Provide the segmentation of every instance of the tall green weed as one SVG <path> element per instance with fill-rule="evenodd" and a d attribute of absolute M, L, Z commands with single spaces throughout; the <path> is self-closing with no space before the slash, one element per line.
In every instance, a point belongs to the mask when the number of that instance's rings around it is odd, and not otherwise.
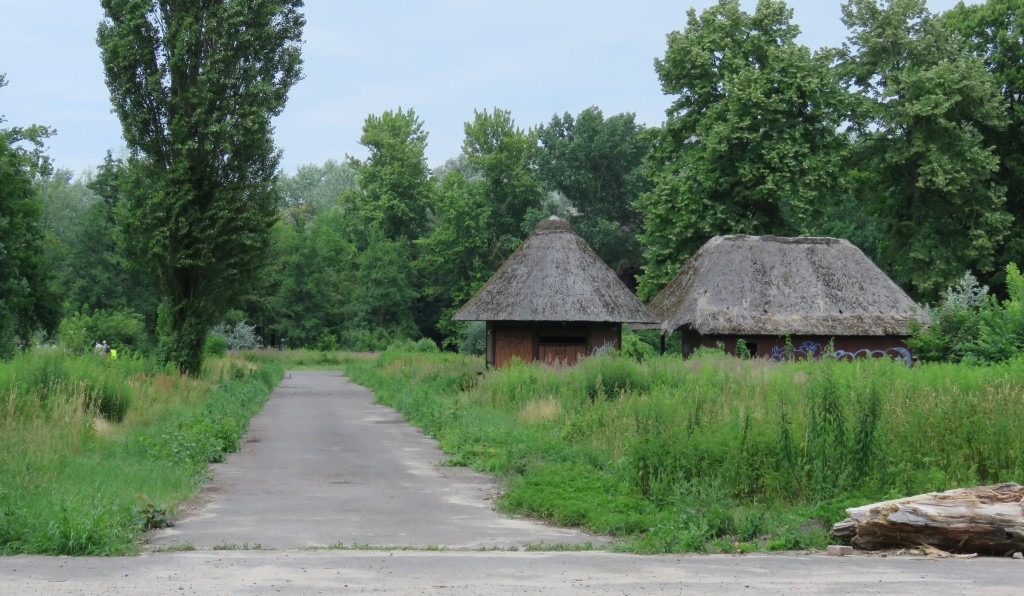
<path fill-rule="evenodd" d="M 205 463 L 222 459 L 224 453 L 235 449 L 251 415 L 255 413 L 284 373 L 279 364 L 254 365 L 240 361 L 209 360 L 205 379 L 193 379 L 162 368 L 149 361 L 72 355 L 56 351 L 21 355 L 10 362 L 0 363 L 0 554 L 30 553 L 84 555 L 126 554 L 138 551 L 138 537 L 158 518 L 169 516 L 175 504 L 191 496 L 205 476 Z"/>
<path fill-rule="evenodd" d="M 1015 480 L 1024 477 L 1024 371 L 1019 362 L 982 367 L 948 364 L 920 364 L 912 368 L 886 359 L 875 360 L 769 363 L 759 359 L 742 360 L 707 351 L 685 361 L 677 356 L 650 358 L 641 363 L 622 357 L 592 357 L 569 369 L 517 364 L 498 370 L 483 370 L 482 358 L 389 352 L 377 359 L 350 358 L 343 364 L 348 375 L 374 389 L 379 400 L 398 409 L 440 441 L 453 462 L 504 475 L 508 482 L 501 507 L 623 536 L 636 551 L 804 548 L 826 544 L 825 527 L 839 516 L 845 506 L 952 487 Z"/>

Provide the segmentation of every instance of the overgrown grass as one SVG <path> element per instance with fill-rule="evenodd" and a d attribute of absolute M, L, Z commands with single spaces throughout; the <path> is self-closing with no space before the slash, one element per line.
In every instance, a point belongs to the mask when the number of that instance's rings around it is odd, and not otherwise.
<path fill-rule="evenodd" d="M 176 504 L 194 494 L 205 475 L 207 462 L 219 461 L 225 452 L 235 450 L 251 416 L 257 412 L 284 372 L 279 363 L 258 365 L 239 359 L 212 359 L 201 380 L 191 379 L 157 367 L 149 361 L 45 353 L 20 356 L 9 363 L 0 363 L 0 553 L 95 555 L 126 554 L 137 552 L 139 535 L 146 529 L 166 524 Z"/>
<path fill-rule="evenodd" d="M 411 354 L 388 351 L 376 359 L 352 358 L 343 364 L 347 373 L 440 441 L 451 462 L 498 474 L 507 480 L 499 507 L 622 537 L 626 549 L 640 552 L 725 551 L 820 548 L 828 542 L 827 527 L 842 518 L 844 507 L 955 486 L 1024 480 L 1024 361 L 991 367 L 929 364 L 910 368 L 888 360 L 771 363 L 710 355 L 684 361 L 677 356 L 649 359 L 642 364 L 619 358 L 594 358 L 568 369 L 524 365 L 484 372 L 482 359 L 445 354 Z"/>

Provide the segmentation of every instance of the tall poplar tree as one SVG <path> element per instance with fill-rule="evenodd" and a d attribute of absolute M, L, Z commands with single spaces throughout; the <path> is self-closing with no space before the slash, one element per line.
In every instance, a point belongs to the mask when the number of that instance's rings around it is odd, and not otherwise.
<path fill-rule="evenodd" d="M 271 119 L 283 111 L 289 90 L 301 77 L 301 36 L 304 23 L 301 0 L 101 0 L 105 18 L 99 25 L 97 39 L 114 110 L 119 118 L 130 154 L 127 165 L 130 183 L 116 213 L 125 252 L 154 285 L 161 299 L 162 357 L 191 375 L 200 373 L 207 332 L 250 282 L 266 250 L 279 199 L 274 187 L 280 156 L 273 143 Z"/>

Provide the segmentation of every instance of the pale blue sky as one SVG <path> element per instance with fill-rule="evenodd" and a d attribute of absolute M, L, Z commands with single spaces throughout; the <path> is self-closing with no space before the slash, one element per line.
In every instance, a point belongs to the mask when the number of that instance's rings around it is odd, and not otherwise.
<path fill-rule="evenodd" d="M 427 156 L 432 167 L 460 153 L 464 123 L 472 119 L 474 109 L 508 108 L 522 129 L 548 121 L 554 113 L 576 113 L 594 104 L 607 115 L 633 111 L 639 121 L 655 127 L 662 122 L 670 100 L 662 94 L 652 63 L 664 54 L 666 34 L 684 27 L 686 10 L 693 5 L 699 12 L 714 0 L 546 0 L 487 1 L 483 0 L 306 0 L 305 79 L 294 88 L 284 114 L 276 120 L 276 142 L 284 150 L 283 171 L 293 173 L 298 165 L 366 154 L 358 142 L 365 116 L 399 108 L 414 108 L 429 133 Z M 59 132 L 47 145 L 56 166 L 80 172 L 101 162 L 106 149 L 121 150 L 120 125 L 110 110 L 95 38 L 96 26 L 102 15 L 98 0 L 0 0 L 0 14 L 5 22 L 0 39 L 0 72 L 6 72 L 9 85 L 0 91 L 0 111 L 9 125 L 46 124 Z M 847 33 L 840 21 L 839 0 L 790 0 L 795 22 L 802 28 L 801 42 L 814 48 L 842 44 Z M 929 9 L 936 12 L 952 8 L 956 0 L 928 0 Z M 744 9 L 752 11 L 757 1 L 743 0 Z"/>

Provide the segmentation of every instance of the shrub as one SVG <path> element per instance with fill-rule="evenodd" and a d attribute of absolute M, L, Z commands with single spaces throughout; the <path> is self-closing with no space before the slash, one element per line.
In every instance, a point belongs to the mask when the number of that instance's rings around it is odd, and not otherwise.
<path fill-rule="evenodd" d="M 321 352 L 337 352 L 340 348 L 338 338 L 332 334 L 324 332 L 318 338 L 314 345 L 314 349 Z"/>
<path fill-rule="evenodd" d="M 1007 285 L 1009 299 L 1001 303 L 991 296 L 979 314 L 977 337 L 970 350 L 978 360 L 993 362 L 1008 360 L 1024 351 L 1024 277 L 1016 266 L 1012 263 L 1007 266 Z"/>
<path fill-rule="evenodd" d="M 89 306 L 87 305 L 62 320 L 59 327 L 60 344 L 64 349 L 76 352 L 88 352 L 95 341 L 106 340 L 116 349 L 123 350 L 125 346 L 140 349 L 148 347 L 149 339 L 145 331 L 145 325 L 141 314 L 126 308 L 106 310 L 100 309 L 90 313 Z"/>
<path fill-rule="evenodd" d="M 250 350 L 262 347 L 262 342 L 260 338 L 257 334 L 254 325 L 246 324 L 243 320 L 233 324 L 229 323 L 220 323 L 212 328 L 210 335 L 224 338 L 226 349 L 231 350 Z"/>
<path fill-rule="evenodd" d="M 395 353 L 413 353 L 417 351 L 416 342 L 408 338 L 400 338 L 389 343 L 386 349 L 386 352 Z"/>
<path fill-rule="evenodd" d="M 437 353 L 439 350 L 435 342 L 428 338 L 423 338 L 414 343 L 414 351 L 420 353 Z"/>
<path fill-rule="evenodd" d="M 481 321 L 469 322 L 463 329 L 459 336 L 458 349 L 459 353 L 467 355 L 479 356 L 484 354 L 486 350 L 486 323 Z"/>
<path fill-rule="evenodd" d="M 228 347 L 228 341 L 224 336 L 214 333 L 210 333 L 207 338 L 204 349 L 206 354 L 213 356 L 223 356 L 226 354 Z"/>
<path fill-rule="evenodd" d="M 906 342 L 921 360 L 976 363 L 981 362 L 998 362 L 1008 360 L 1024 349 L 1024 279 L 1016 265 L 1011 263 L 1007 267 L 1008 300 L 1001 302 L 988 294 L 988 287 L 979 285 L 975 277 L 968 271 L 956 285 L 947 289 L 946 296 L 939 306 L 925 308 L 931 320 L 929 326 L 912 328 L 913 336 Z"/>
<path fill-rule="evenodd" d="M 622 336 L 621 354 L 626 357 L 642 362 L 647 359 L 657 356 L 657 350 L 638 335 L 628 330 L 624 330 Z"/>
<path fill-rule="evenodd" d="M 644 372 L 636 362 L 627 358 L 611 355 L 606 355 L 599 357 L 592 357 L 583 360 L 576 368 L 582 380 L 588 398 L 593 401 L 599 398 L 614 399 L 627 392 L 642 393 L 648 389 L 648 381 Z"/>

